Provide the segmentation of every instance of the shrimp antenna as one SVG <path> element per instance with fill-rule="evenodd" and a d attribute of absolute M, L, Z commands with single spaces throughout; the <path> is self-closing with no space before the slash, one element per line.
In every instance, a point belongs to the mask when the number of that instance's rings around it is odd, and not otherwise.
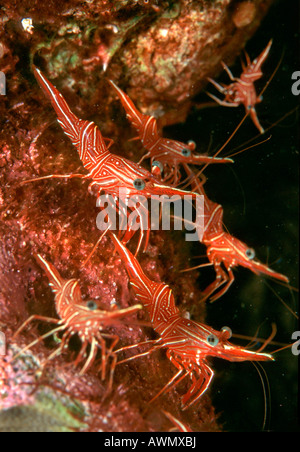
<path fill-rule="evenodd" d="M 273 72 L 269 78 L 261 92 L 260 92 L 258 97 L 261 97 L 271 82 L 279 68 L 281 64 L 285 53 L 285 49 L 283 49 L 281 56 L 278 63 L 277 64 Z"/>
<path fill-rule="evenodd" d="M 271 130 L 271 129 L 277 125 L 300 108 L 297 106 L 291 110 L 284 115 L 275 122 L 265 129 L 264 134 Z M 242 147 L 250 143 L 256 139 L 257 138 L 261 136 L 261 134 L 259 133 L 250 139 L 236 147 L 230 152 L 232 152 L 236 151 Z M 244 148 L 237 152 L 226 155 L 226 157 L 230 158 L 245 151 L 246 150 L 250 149 L 252 147 L 246 147 L 248 148 Z M 266 140 L 264 141 L 257 143 L 259 144 L 263 144 Z M 272 137 L 268 138 L 269 139 Z M 255 144 L 254 147 L 256 146 Z"/>
<path fill-rule="evenodd" d="M 261 430 L 264 431 L 266 427 L 267 423 L 267 419 L 269 425 L 270 421 L 270 416 L 268 420 L 268 413 L 271 412 L 271 398 L 270 387 L 268 377 L 266 372 L 262 365 L 260 363 L 251 361 L 256 370 L 257 371 L 261 381 L 263 391 L 264 399 L 264 414 L 262 426 Z M 264 379 L 262 375 L 263 374 L 264 374 L 265 380 L 264 382 Z M 266 381 L 267 384 L 265 384 L 265 381 Z"/>
<path fill-rule="evenodd" d="M 214 158 L 218 156 L 220 153 L 226 146 L 231 140 L 246 119 L 249 114 L 249 111 L 248 111 L 236 127 L 229 137 L 221 147 L 213 156 Z M 194 180 L 200 176 L 211 162 L 207 162 L 201 169 L 198 173 L 191 178 L 188 183 L 187 183 L 180 189 L 185 189 L 189 184 L 190 186 L 190 182 Z M 180 183 L 179 186 L 181 185 Z"/>
<path fill-rule="evenodd" d="M 267 283 L 263 278 L 263 283 L 267 286 L 276 297 L 290 313 L 291 313 L 298 321 L 299 317 L 292 309 L 277 293 L 269 283 Z"/>
<path fill-rule="evenodd" d="M 100 236 L 93 248 L 92 250 L 84 262 L 83 261 L 82 267 L 85 267 L 87 263 L 88 263 L 95 252 L 101 241 L 106 234 L 110 228 L 110 226 L 108 226 L 108 228 L 104 230 L 104 231 Z"/>

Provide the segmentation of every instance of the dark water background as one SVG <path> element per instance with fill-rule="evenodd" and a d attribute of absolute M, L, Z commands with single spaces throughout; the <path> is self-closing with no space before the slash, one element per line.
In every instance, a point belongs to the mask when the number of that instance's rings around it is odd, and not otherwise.
<path fill-rule="evenodd" d="M 206 189 L 209 197 L 224 206 L 224 223 L 232 234 L 255 249 L 258 260 L 269 263 L 271 268 L 288 276 L 292 287 L 298 287 L 298 164 L 299 142 L 299 111 L 294 111 L 276 126 L 258 138 L 255 143 L 271 136 L 266 143 L 236 156 L 234 165 L 212 165 L 205 173 L 208 178 Z M 231 363 L 216 359 L 213 363 L 215 375 L 210 391 L 214 404 L 225 429 L 231 431 L 255 431 L 263 429 L 269 431 L 299 431 L 298 388 L 298 358 L 288 349 L 275 355 L 277 361 L 262 364 L 268 378 L 263 377 L 267 395 L 266 399 L 267 407 L 266 411 L 262 384 L 257 371 L 251 363 Z M 287 344 L 291 342 L 292 332 L 300 330 L 298 321 L 281 302 L 279 296 L 293 311 L 298 313 L 297 292 L 284 287 L 275 281 L 257 276 L 240 267 L 234 272 L 237 279 L 225 296 L 208 306 L 207 323 L 216 328 L 228 325 L 235 332 L 253 337 L 260 326 L 258 337 L 267 338 L 271 332 L 271 326 L 274 322 L 277 327 L 276 341 Z M 273 44 L 267 60 L 263 66 L 264 77 L 257 82 L 258 92 L 262 89 L 278 63 L 283 53 L 283 58 L 278 71 L 263 95 L 263 103 L 257 106 L 258 116 L 262 125 L 266 129 L 299 105 L 299 97 L 291 94 L 292 72 L 300 70 L 299 57 L 299 13 L 298 2 L 287 2 L 283 0 L 274 4 L 256 34 L 248 43 L 246 49 L 252 61 L 265 48 L 269 40 L 273 37 Z M 165 131 L 173 138 L 196 141 L 198 150 L 206 151 L 211 135 L 212 141 L 211 153 L 223 144 L 244 115 L 243 107 L 235 108 L 216 107 L 192 112 L 185 125 L 172 127 Z M 228 155 L 232 149 L 258 134 L 249 117 L 243 125 L 222 155 Z M 214 272 L 208 268 L 203 268 L 199 277 L 199 284 L 204 287 L 214 278 Z M 238 58 L 231 68 L 234 75 L 238 76 L 242 70 Z M 219 77 L 218 82 L 230 83 L 225 73 Z M 204 254 L 203 250 L 195 244 L 195 255 Z M 205 102 L 208 98 L 202 93 L 196 100 Z M 272 345 L 266 351 L 276 350 L 280 346 Z M 194 265 L 202 261 L 194 260 L 190 263 Z M 247 340 L 239 343 L 246 346 Z M 210 86 L 210 92 L 217 93 Z"/>

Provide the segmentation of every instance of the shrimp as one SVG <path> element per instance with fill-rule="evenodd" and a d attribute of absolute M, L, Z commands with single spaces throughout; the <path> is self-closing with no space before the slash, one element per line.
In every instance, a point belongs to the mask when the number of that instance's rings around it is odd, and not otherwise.
<path fill-rule="evenodd" d="M 207 93 L 209 97 L 215 100 L 219 105 L 229 107 L 237 107 L 242 104 L 244 105 L 246 112 L 250 111 L 250 116 L 254 124 L 260 133 L 264 133 L 264 129 L 259 122 L 255 108 L 255 105 L 262 101 L 262 96 L 257 96 L 254 82 L 262 77 L 261 67 L 268 55 L 272 44 L 272 40 L 270 40 L 267 46 L 258 57 L 251 62 L 249 56 L 245 51 L 246 60 L 247 64 L 245 65 L 242 61 L 242 67 L 243 71 L 239 79 L 234 77 L 227 65 L 222 61 L 222 65 L 224 69 L 233 83 L 229 85 L 220 84 L 211 78 L 207 78 L 215 87 L 219 92 L 225 95 L 225 99 L 222 100 L 210 93 Z"/>
<path fill-rule="evenodd" d="M 83 302 L 78 280 L 74 279 L 68 280 L 63 279 L 59 273 L 53 265 L 45 260 L 41 255 L 37 255 L 36 260 L 45 272 L 50 282 L 49 284 L 55 296 L 55 306 L 59 319 L 51 318 L 37 315 L 33 315 L 25 321 L 13 336 L 16 337 L 30 323 L 34 320 L 40 320 L 56 324 L 58 326 L 32 342 L 28 345 L 15 356 L 15 360 L 20 355 L 38 343 L 50 336 L 64 331 L 60 345 L 45 361 L 42 366 L 43 367 L 51 360 L 62 353 L 63 349 L 67 347 L 70 340 L 73 335 L 77 334 L 81 341 L 81 348 L 74 363 L 75 367 L 85 360 L 87 347 L 90 345 L 89 354 L 80 372 L 80 375 L 84 374 L 92 365 L 96 357 L 99 346 L 102 354 L 101 365 L 101 375 L 103 380 L 105 377 L 108 357 L 112 356 L 112 362 L 109 383 L 109 389 L 111 388 L 116 359 L 113 349 L 119 340 L 118 336 L 102 332 L 105 327 L 113 325 L 128 315 L 138 312 L 143 306 L 138 304 L 127 308 L 113 311 L 99 310 L 96 301 L 92 300 Z M 105 338 L 112 341 L 111 345 L 107 348 Z"/>
<path fill-rule="evenodd" d="M 207 247 L 206 251 L 209 261 L 214 267 L 216 274 L 216 279 L 203 292 L 203 300 L 210 298 L 211 302 L 219 298 L 226 293 L 229 288 L 234 281 L 234 275 L 232 269 L 238 266 L 242 266 L 249 269 L 256 274 L 264 274 L 278 280 L 288 283 L 289 279 L 286 276 L 274 271 L 266 265 L 255 259 L 255 251 L 247 245 L 224 230 L 223 221 L 223 209 L 221 205 L 213 202 L 208 198 L 203 187 L 203 183 L 199 179 L 195 179 L 192 171 L 185 165 L 185 170 L 191 177 L 193 190 L 204 197 L 204 227 L 201 242 Z M 190 269 L 182 270 L 183 272 L 202 267 L 199 265 Z M 221 286 L 223 286 L 218 292 L 214 294 Z"/>
<path fill-rule="evenodd" d="M 181 402 L 183 410 L 196 403 L 209 387 L 214 374 L 206 359 L 211 356 L 233 361 L 269 361 L 274 359 L 270 354 L 256 352 L 231 344 L 228 340 L 231 336 L 231 328 L 225 327 L 218 331 L 207 325 L 182 317 L 175 303 L 174 297 L 171 289 L 167 284 L 154 282 L 146 276 L 137 260 L 113 233 L 109 233 L 113 242 L 124 263 L 137 299 L 142 303 L 149 315 L 153 329 L 160 335 L 159 339 L 149 342 L 154 344 L 150 350 L 118 362 L 118 364 L 139 357 L 144 356 L 158 349 L 167 348 L 166 356 L 176 368 L 177 372 L 152 400 L 156 399 L 160 395 L 170 390 L 186 377 L 190 377 L 192 383 L 188 391 L 182 398 Z M 116 353 L 133 347 L 129 346 L 116 350 Z"/>

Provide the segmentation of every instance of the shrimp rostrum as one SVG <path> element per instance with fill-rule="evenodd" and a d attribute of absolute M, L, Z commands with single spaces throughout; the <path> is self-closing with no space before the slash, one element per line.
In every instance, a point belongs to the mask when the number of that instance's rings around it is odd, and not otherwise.
<path fill-rule="evenodd" d="M 192 141 L 185 143 L 163 137 L 159 134 L 156 117 L 142 114 L 135 106 L 127 94 L 124 93 L 113 81 L 109 80 L 109 82 L 116 92 L 120 99 L 129 120 L 138 133 L 138 137 L 148 152 L 142 158 L 139 163 L 146 159 L 151 158 L 152 173 L 158 176 L 162 177 L 162 172 L 165 174 L 161 181 L 167 181 L 172 185 L 176 186 L 181 178 L 180 169 L 180 164 L 187 164 L 202 165 L 210 163 L 228 163 L 233 161 L 229 158 L 222 158 L 198 154 L 194 153 L 196 144 Z"/>

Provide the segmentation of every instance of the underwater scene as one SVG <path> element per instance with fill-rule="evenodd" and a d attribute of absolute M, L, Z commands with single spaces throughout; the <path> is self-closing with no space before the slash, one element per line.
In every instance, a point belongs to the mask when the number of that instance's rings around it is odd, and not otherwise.
<path fill-rule="evenodd" d="M 298 399 L 300 339 L 298 294 L 299 102 L 300 89 L 299 4 L 282 0 L 49 0 L 45 4 L 34 0 L 1 0 L 0 5 L 0 432 L 102 432 L 104 446 L 159 447 L 170 446 L 200 447 L 198 432 L 278 432 L 299 431 Z"/>

